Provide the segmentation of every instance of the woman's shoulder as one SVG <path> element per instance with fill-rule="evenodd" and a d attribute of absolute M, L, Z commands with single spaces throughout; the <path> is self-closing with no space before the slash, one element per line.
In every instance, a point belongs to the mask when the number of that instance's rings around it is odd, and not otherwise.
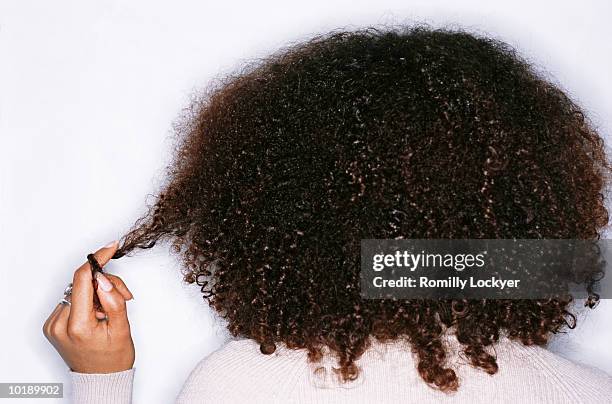
<path fill-rule="evenodd" d="M 612 376 L 601 370 L 566 358 L 541 346 L 527 346 L 517 341 L 513 341 L 503 338 L 495 347 L 495 352 L 498 360 L 499 368 L 498 374 L 500 378 L 510 380 L 515 384 L 517 389 L 523 388 L 527 391 L 531 390 L 543 392 L 548 389 L 552 389 L 561 396 L 567 398 L 574 398 L 578 402 L 584 402 L 588 399 L 607 401 L 612 397 Z"/>
<path fill-rule="evenodd" d="M 259 345 L 254 340 L 248 339 L 234 339 L 226 342 L 220 347 L 202 359 L 197 365 L 194 370 L 196 372 L 202 372 L 212 367 L 216 367 L 221 364 L 226 364 L 239 365 L 244 362 L 258 357 L 259 351 Z"/>
<path fill-rule="evenodd" d="M 258 402 L 257 398 L 268 399 L 281 393 L 275 381 L 287 386 L 291 379 L 298 380 L 297 370 L 307 367 L 306 354 L 303 350 L 291 350 L 280 346 L 272 355 L 263 355 L 260 351 L 260 346 L 256 341 L 248 339 L 229 340 L 221 347 L 200 361 L 192 371 L 185 383 L 176 403 L 221 402 L 242 402 L 246 399 L 251 402 Z"/>
<path fill-rule="evenodd" d="M 306 352 L 303 350 L 288 349 L 282 344 L 277 345 L 276 351 L 269 355 L 262 354 L 260 350 L 260 344 L 251 339 L 232 339 L 223 344 L 222 346 L 201 360 L 194 369 L 193 372 L 199 373 L 206 372 L 212 369 L 217 369 L 221 366 L 232 370 L 240 369 L 245 367 L 252 368 L 254 363 L 261 365 L 274 362 L 280 357 L 286 360 L 298 362 L 306 359 Z"/>

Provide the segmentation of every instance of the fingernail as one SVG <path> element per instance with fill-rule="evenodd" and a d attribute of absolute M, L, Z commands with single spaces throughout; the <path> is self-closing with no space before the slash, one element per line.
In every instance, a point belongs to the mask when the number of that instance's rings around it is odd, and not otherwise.
<path fill-rule="evenodd" d="M 96 277 L 98 284 L 99 287 L 102 291 L 107 292 L 111 291 L 113 289 L 113 285 L 108 278 L 103 275 L 102 273 L 98 272 L 97 271 L 96 276 Z"/>
<path fill-rule="evenodd" d="M 105 248 L 111 248 L 115 246 L 118 241 L 116 240 L 114 240 L 110 242 L 103 247 Z"/>

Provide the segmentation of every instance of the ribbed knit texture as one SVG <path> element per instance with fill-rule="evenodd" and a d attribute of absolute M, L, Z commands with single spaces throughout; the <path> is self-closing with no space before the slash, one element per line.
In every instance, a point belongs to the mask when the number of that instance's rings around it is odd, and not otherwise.
<path fill-rule="evenodd" d="M 135 370 L 131 369 L 125 371 L 106 374 L 86 374 L 70 372 L 72 381 L 73 393 L 73 403 L 100 404 L 127 404 L 131 403 L 133 379 Z"/>
<path fill-rule="evenodd" d="M 504 338 L 495 346 L 499 367 L 498 373 L 492 376 L 470 366 L 465 358 L 459 354 L 460 346 L 453 337 L 445 340 L 452 353 L 453 366 L 460 379 L 459 391 L 449 395 L 433 389 L 426 385 L 418 374 L 408 345 L 402 342 L 383 344 L 375 342 L 357 362 L 361 369 L 360 378 L 347 384 L 339 381 L 334 371 L 335 361 L 329 357 L 317 364 L 308 363 L 304 350 L 291 350 L 279 345 L 273 355 L 262 355 L 258 344 L 250 340 L 231 341 L 201 361 L 192 372 L 177 399 L 177 404 L 206 403 L 369 403 L 537 403 L 612 403 L 612 377 L 599 370 L 572 362 L 539 347 L 527 347 Z M 73 375 L 76 404 L 130 403 L 133 370 L 110 375 Z"/>

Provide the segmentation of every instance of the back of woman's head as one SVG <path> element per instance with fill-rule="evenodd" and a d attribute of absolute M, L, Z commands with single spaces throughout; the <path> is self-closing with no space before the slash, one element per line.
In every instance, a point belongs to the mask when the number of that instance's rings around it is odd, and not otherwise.
<path fill-rule="evenodd" d="M 359 376 L 356 362 L 374 336 L 380 340 L 407 339 L 416 355 L 419 374 L 429 384 L 447 392 L 458 388 L 457 376 L 449 366 L 441 334 L 451 326 L 471 363 L 491 374 L 497 371 L 497 361 L 487 348 L 503 333 L 526 344 L 541 344 L 575 318 L 567 311 L 569 300 L 367 300 L 360 297 L 360 239 L 411 238 L 561 238 L 596 239 L 608 218 L 602 195 L 609 168 L 600 136 L 590 127 L 579 107 L 502 42 L 465 33 L 419 28 L 386 31 L 368 30 L 332 33 L 286 49 L 222 81 L 194 103 L 188 115 L 177 128 L 178 144 L 167 180 L 150 210 L 124 238 L 118 257 L 137 248 L 149 248 L 159 239 L 169 240 L 185 264 L 185 280 L 197 283 L 213 308 L 226 320 L 230 333 L 259 341 L 263 353 L 272 353 L 277 343 L 308 350 L 311 361 L 319 359 L 325 346 L 338 356 L 339 373 L 345 381 Z"/>

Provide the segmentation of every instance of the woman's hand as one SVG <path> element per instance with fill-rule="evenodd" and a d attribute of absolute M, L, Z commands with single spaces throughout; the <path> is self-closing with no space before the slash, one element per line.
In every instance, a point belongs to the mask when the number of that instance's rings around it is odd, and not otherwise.
<path fill-rule="evenodd" d="M 56 349 L 72 371 L 82 373 L 111 373 L 131 369 L 135 359 L 135 352 L 126 311 L 126 301 L 132 299 L 132 294 L 120 278 L 109 274 L 96 273 L 97 290 L 93 290 L 91 266 L 86 262 L 74 273 L 71 304 L 59 304 L 46 321 L 43 327 L 43 333 Z M 118 243 L 114 242 L 99 250 L 94 254 L 101 266 L 105 265 L 117 250 Z M 97 293 L 104 312 L 97 312 L 94 306 L 93 293 Z"/>

